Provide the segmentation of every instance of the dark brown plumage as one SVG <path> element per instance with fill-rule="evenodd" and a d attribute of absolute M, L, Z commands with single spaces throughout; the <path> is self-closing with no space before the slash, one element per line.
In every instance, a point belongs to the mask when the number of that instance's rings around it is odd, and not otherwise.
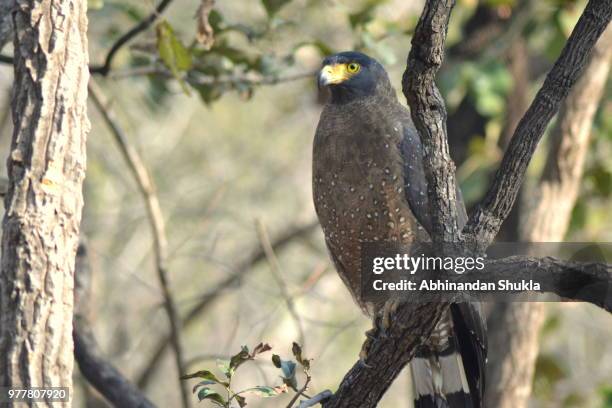
<path fill-rule="evenodd" d="M 423 153 L 420 141 L 407 109 L 400 104 L 383 67 L 376 61 L 361 53 L 345 52 L 326 58 L 319 77 L 319 85 L 330 87 L 331 99 L 324 107 L 315 135 L 313 153 L 313 192 L 315 208 L 324 232 L 326 243 L 338 273 L 361 309 L 373 319 L 379 315 L 384 305 L 365 302 L 361 295 L 361 248 L 364 242 L 394 242 L 409 246 L 416 241 L 428 240 L 431 222 L 427 198 L 427 185 L 422 162 Z M 476 357 L 473 363 L 477 370 L 465 369 L 476 377 L 469 382 L 475 387 L 468 387 L 463 367 L 457 368 L 458 343 L 453 326 L 454 314 L 449 313 L 437 327 L 428 344 L 413 361 L 418 406 L 480 406 L 480 395 L 470 395 L 470 388 L 475 388 L 472 393 L 481 394 L 484 357 Z M 483 335 L 482 323 L 471 318 L 469 324 L 481 324 L 478 328 L 468 327 L 468 338 L 477 332 Z M 480 347 L 481 338 L 465 343 L 470 347 Z M 436 382 L 437 370 L 441 379 L 446 375 L 452 377 Z"/>

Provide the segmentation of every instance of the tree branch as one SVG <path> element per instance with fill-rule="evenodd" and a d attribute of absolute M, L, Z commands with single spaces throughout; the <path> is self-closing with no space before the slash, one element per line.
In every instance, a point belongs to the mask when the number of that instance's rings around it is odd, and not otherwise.
<path fill-rule="evenodd" d="M 506 276 L 511 276 L 515 280 L 554 281 L 554 288 L 542 288 L 541 293 L 553 293 L 567 300 L 581 301 L 590 303 L 612 313 L 612 266 L 604 263 L 586 263 L 565 261 L 551 257 L 538 258 L 519 256 L 512 257 L 489 261 L 484 271 L 476 272 L 472 276 L 476 277 L 480 275 L 484 278 L 502 279 Z"/>
<path fill-rule="evenodd" d="M 283 274 L 280 265 L 270 241 L 269 235 L 262 220 L 258 219 L 256 222 L 256 228 L 260 244 L 264 252 L 269 264 L 271 273 L 279 288 L 286 305 L 288 312 L 294 321 L 299 338 L 299 344 L 303 347 L 305 347 L 305 335 L 302 320 L 296 309 L 294 298 L 290 293 L 287 284 L 283 278 Z"/>
<path fill-rule="evenodd" d="M 612 15 L 612 0 L 590 0 L 575 27 L 560 55 L 528 110 L 519 123 L 516 129 L 489 190 L 464 229 L 467 238 L 479 250 L 486 248 L 493 240 L 500 228 L 503 221 L 508 215 L 517 196 L 528 165 L 541 138 L 548 124 L 573 85 L 579 77 L 590 53 L 601 34 L 607 26 Z"/>
<path fill-rule="evenodd" d="M 145 202 L 153 237 L 156 269 L 164 301 L 164 306 L 170 325 L 171 341 L 175 354 L 175 361 L 178 374 L 177 378 L 180 388 L 184 407 L 190 407 L 191 399 L 187 385 L 178 378 L 185 373 L 184 356 L 181 339 L 181 325 L 175 301 L 170 290 L 167 269 L 167 241 L 163 216 L 156 192 L 154 183 L 137 151 L 130 145 L 126 136 L 114 117 L 113 113 L 103 99 L 102 95 L 94 81 L 90 79 L 89 88 L 89 93 L 95 106 L 98 108 L 115 139 L 133 175 Z"/>
<path fill-rule="evenodd" d="M 87 301 L 90 297 L 89 291 L 91 278 L 86 246 L 81 242 L 77 252 L 75 272 L 75 308 L 73 334 L 74 344 L 74 357 L 84 378 L 114 406 L 130 408 L 154 408 L 153 404 L 109 362 L 103 357 L 99 351 L 90 326 L 88 316 L 88 306 Z"/>
<path fill-rule="evenodd" d="M 113 59 L 116 53 L 127 43 L 136 36 L 150 27 L 170 4 L 172 0 L 162 0 L 151 14 L 132 28 L 118 39 L 113 45 L 109 51 L 102 65 L 92 66 L 90 68 L 90 73 L 95 74 L 99 74 L 106 77 L 110 71 Z"/>
<path fill-rule="evenodd" d="M 437 321 L 430 318 L 430 313 L 440 313 L 448 305 L 444 303 L 404 303 L 399 306 L 394 317 L 394 322 L 384 336 L 379 336 L 372 341 L 365 363 L 357 362 L 345 376 L 334 396 L 322 405 L 326 408 L 349 407 L 374 408 L 384 393 L 405 365 L 411 360 L 416 349 L 422 339 L 416 337 L 414 333 L 422 333 L 424 324 L 430 332 Z M 554 278 L 556 284 L 551 292 L 563 298 L 588 302 L 612 312 L 612 265 L 597 263 L 584 263 L 568 262 L 553 258 L 536 258 L 515 256 L 489 262 L 485 270 L 480 272 L 474 271 L 469 272 L 475 278 L 488 279 L 500 279 L 511 274 L 516 278 L 540 280 Z"/>
<path fill-rule="evenodd" d="M 403 92 L 411 109 L 411 115 L 420 136 L 424 149 L 424 164 L 428 185 L 428 195 L 431 214 L 433 234 L 432 238 L 434 242 L 459 242 L 459 232 L 456 194 L 455 167 L 449 153 L 446 125 L 447 112 L 444 101 L 434 82 L 435 76 L 443 60 L 448 23 L 455 1 L 434 0 L 426 2 L 412 39 L 412 44 L 402 82 Z"/>

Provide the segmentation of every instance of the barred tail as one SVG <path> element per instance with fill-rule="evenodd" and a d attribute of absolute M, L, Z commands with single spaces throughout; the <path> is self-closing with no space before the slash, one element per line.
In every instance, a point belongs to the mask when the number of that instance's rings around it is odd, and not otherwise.
<path fill-rule="evenodd" d="M 471 397 L 461 355 L 454 342 L 442 352 L 435 352 L 425 348 L 419 351 L 411 363 L 412 377 L 414 390 L 415 408 L 475 408 Z"/>
<path fill-rule="evenodd" d="M 486 329 L 480 303 L 460 303 L 451 305 L 449 314 L 439 322 L 429 340 L 419 348 L 411 363 L 416 408 L 482 408 L 485 384 L 486 344 Z"/>

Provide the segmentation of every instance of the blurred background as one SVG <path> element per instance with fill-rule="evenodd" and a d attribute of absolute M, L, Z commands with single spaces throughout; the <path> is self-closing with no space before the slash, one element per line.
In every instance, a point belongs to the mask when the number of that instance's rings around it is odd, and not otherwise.
<path fill-rule="evenodd" d="M 274 349 L 240 368 L 231 385 L 237 390 L 259 385 L 281 385 L 280 372 L 270 361 L 271 352 L 289 360 L 293 341 L 299 342 L 311 363 L 311 394 L 335 388 L 357 357 L 370 322 L 362 316 L 330 264 L 312 206 L 310 181 L 311 144 L 324 96 L 318 94 L 314 74 L 325 54 L 356 48 L 378 59 L 386 67 L 402 101 L 400 81 L 422 3 L 393 0 L 306 0 L 218 1 L 210 14 L 200 9 L 207 1 L 173 0 L 154 25 L 119 51 L 108 74 L 91 76 L 108 112 L 151 176 L 165 226 L 167 245 L 166 265 L 171 291 L 180 315 L 186 372 L 207 369 L 219 373 L 217 363 L 240 351 L 240 346 L 268 342 Z M 161 408 L 180 406 L 178 374 L 168 340 L 169 326 L 156 268 L 155 246 L 147 203 L 111 129 L 96 105 L 90 104 L 91 131 L 88 142 L 88 163 L 82 231 L 91 272 L 91 292 L 85 299 L 88 318 L 102 354 Z M 553 64 L 584 7 L 585 1 L 458 0 L 451 22 L 446 60 L 437 80 L 448 104 L 450 145 L 468 208 L 476 204 L 485 192 L 517 122 Z M 612 407 L 612 323 L 608 314 L 589 305 L 548 303 L 536 332 L 540 332 L 530 407 Z M 571 205 L 564 240 L 611 242 L 612 238 L 611 196 L 612 188 L 612 84 L 606 72 L 599 96 L 590 97 L 593 110 L 583 151 L 584 169 L 578 172 L 576 199 Z M 152 12 L 156 5 L 150 0 L 89 0 L 89 41 L 91 65 L 100 64 L 117 38 Z M 11 137 L 10 98 L 12 67 L 0 64 L 0 138 L 2 158 L 7 155 Z M 546 136 L 532 163 L 521 203 L 538 193 L 551 142 Z M 409 375 L 402 374 L 381 402 L 380 407 L 411 406 Z M 76 371 L 74 406 L 106 406 Z M 287 406 L 291 393 L 273 398 L 247 397 L 249 407 Z M 520 240 L 520 204 L 499 239 Z"/>

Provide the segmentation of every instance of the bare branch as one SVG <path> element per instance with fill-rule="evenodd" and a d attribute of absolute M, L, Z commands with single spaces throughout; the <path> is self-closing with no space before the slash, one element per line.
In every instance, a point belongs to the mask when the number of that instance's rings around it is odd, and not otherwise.
<path fill-rule="evenodd" d="M 251 75 L 244 74 L 213 76 L 207 76 L 194 72 L 185 74 L 181 79 L 193 85 L 211 85 L 234 84 L 245 84 L 254 86 L 263 85 L 272 85 L 304 79 L 314 78 L 316 73 L 312 71 L 299 72 L 292 74 Z M 122 79 L 150 75 L 158 75 L 170 79 L 176 76 L 163 66 L 152 65 L 121 70 L 113 71 L 107 76 L 114 79 Z"/>
<path fill-rule="evenodd" d="M 110 71 L 113 59 L 116 53 L 127 43 L 139 34 L 149 28 L 158 18 L 169 5 L 172 0 L 162 0 L 151 14 L 124 34 L 113 44 L 106 57 L 103 65 L 95 66 L 90 66 L 90 73 L 95 74 L 99 74 L 106 77 Z"/>
<path fill-rule="evenodd" d="M 259 244 L 250 255 L 234 268 L 235 272 L 225 278 L 203 296 L 198 303 L 189 310 L 182 322 L 184 328 L 188 327 L 195 323 L 200 315 L 218 298 L 229 288 L 239 283 L 246 275 L 252 271 L 254 266 L 260 262 L 266 259 L 265 253 Z M 137 381 L 138 386 L 145 389 L 149 384 L 161 361 L 165 351 L 171 340 L 167 334 L 157 342 L 151 358 L 144 367 Z M 304 225 L 293 227 L 281 235 L 271 243 L 273 249 L 278 252 L 297 239 L 302 238 L 314 231 L 319 226 L 318 222 L 314 221 Z"/>
<path fill-rule="evenodd" d="M 496 276 L 501 279 L 505 276 L 511 276 L 515 279 L 520 280 L 548 281 L 553 280 L 557 283 L 554 289 L 550 291 L 564 299 L 588 302 L 612 313 L 612 265 L 601 263 L 585 263 L 565 261 L 551 257 L 539 258 L 514 256 L 498 260 L 487 262 L 486 272 L 477 272 L 473 276 L 481 275 Z"/>
<path fill-rule="evenodd" d="M 154 408 L 153 404 L 108 361 L 103 357 L 99 351 L 90 326 L 87 314 L 89 294 L 90 274 L 90 269 L 88 264 L 87 249 L 84 243 L 80 243 L 77 253 L 75 272 L 75 308 L 73 334 L 75 359 L 78 364 L 81 373 L 94 388 L 115 406 L 130 408 Z"/>
<path fill-rule="evenodd" d="M 331 391 L 327 390 L 324 391 L 307 400 L 300 401 L 298 408 L 309 408 L 318 404 L 321 404 L 324 400 L 328 399 L 333 395 Z"/>
<path fill-rule="evenodd" d="M 508 215 L 517 196 L 528 165 L 547 125 L 558 110 L 562 101 L 579 77 L 590 53 L 598 39 L 607 26 L 612 16 L 612 0 L 590 0 L 574 29 L 554 66 L 549 73 L 545 81 L 528 110 L 519 123 L 489 190 L 464 229 L 467 239 L 475 244 L 478 249 L 484 249 L 491 243 L 499 230 L 503 221 Z"/>
<path fill-rule="evenodd" d="M 358 360 L 344 377 L 337 390 L 331 398 L 322 405 L 326 408 L 352 408 L 357 406 L 361 408 L 371 408 L 376 407 L 379 401 L 406 364 L 412 359 L 417 347 L 423 340 L 422 336 L 427 337 L 427 333 L 431 333 L 438 319 L 432 318 L 432 315 L 439 315 L 447 308 L 449 304 L 440 303 L 405 303 L 400 305 L 394 315 L 393 324 L 386 331 L 385 336 L 380 336 L 372 340 L 364 363 Z"/>
<path fill-rule="evenodd" d="M 166 237 L 164 220 L 157 196 L 155 185 L 138 153 L 130 144 L 122 129 L 120 128 L 109 105 L 103 100 L 102 94 L 93 80 L 90 81 L 89 92 L 92 100 L 102 115 L 121 151 L 122 154 L 132 172 L 146 205 L 154 242 L 155 265 L 156 264 L 157 276 L 162 290 L 164 305 L 170 326 L 171 342 L 175 353 L 175 363 L 179 374 L 177 378 L 179 383 L 184 407 L 189 407 L 192 403 L 187 385 L 183 381 L 178 380 L 178 377 L 185 373 L 184 355 L 181 342 L 181 325 L 176 305 L 169 286 L 168 273 L 167 273 L 167 238 Z"/>
<path fill-rule="evenodd" d="M 305 383 L 304 384 L 296 393 L 287 405 L 286 408 L 292 408 L 297 401 L 300 396 L 305 395 L 305 393 L 308 389 L 308 387 L 312 379 L 311 375 L 306 371 L 305 373 L 306 377 Z"/>
<path fill-rule="evenodd" d="M 451 11 L 455 3 L 454 1 L 433 0 L 426 2 L 412 39 L 412 47 L 408 57 L 407 67 L 402 80 L 403 92 L 411 108 L 411 115 L 420 136 L 425 151 L 424 164 L 428 185 L 428 193 L 432 224 L 434 242 L 459 242 L 458 213 L 456 195 L 455 166 L 449 154 L 446 125 L 447 112 L 444 101 L 434 82 L 435 76 L 443 60 L 446 35 Z"/>
<path fill-rule="evenodd" d="M 372 340 L 365 363 L 357 362 L 345 376 L 336 392 L 330 400 L 323 404 L 325 408 L 350 407 L 358 406 L 362 408 L 375 407 L 384 393 L 407 362 L 411 360 L 422 338 L 416 338 L 415 333 L 422 333 L 423 327 L 427 327 L 430 332 L 437 321 L 431 318 L 431 313 L 439 313 L 448 305 L 443 303 L 428 304 L 416 303 L 404 303 L 398 307 L 394 320 L 394 324 L 386 331 L 385 336 L 380 336 Z M 563 298 L 589 302 L 610 312 L 612 308 L 612 265 L 597 263 L 582 263 L 568 262 L 552 258 L 533 258 L 518 256 L 488 262 L 484 272 L 471 271 L 472 276 L 490 279 L 501 278 L 510 274 L 516 278 L 540 280 L 554 278 L 557 283 L 553 292 Z"/>
<path fill-rule="evenodd" d="M 288 311 L 295 323 L 299 338 L 299 343 L 305 348 L 305 335 L 302 320 L 296 309 L 294 300 L 288 289 L 287 284 L 284 280 L 278 259 L 271 244 L 270 239 L 264 224 L 261 220 L 256 220 L 256 226 L 257 232 L 261 245 L 269 264 L 274 279 L 279 287 L 282 296 L 286 304 Z"/>

